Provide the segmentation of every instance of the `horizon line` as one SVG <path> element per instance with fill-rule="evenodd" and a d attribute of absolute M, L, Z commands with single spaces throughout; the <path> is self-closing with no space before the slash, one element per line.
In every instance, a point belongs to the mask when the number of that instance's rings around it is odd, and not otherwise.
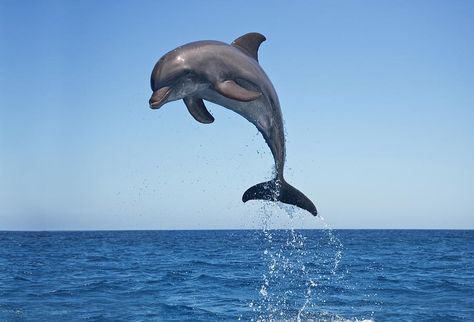
<path fill-rule="evenodd" d="M 0 233 L 11 232 L 83 232 L 147 232 L 158 231 L 162 232 L 181 231 L 263 231 L 267 230 L 274 231 L 278 231 L 299 230 L 308 231 L 315 230 L 313 231 L 338 230 L 385 230 L 394 230 L 398 231 L 407 230 L 416 231 L 414 230 L 433 231 L 442 231 L 440 230 L 449 231 L 449 230 L 456 231 L 472 231 L 474 228 L 266 228 L 268 229 L 260 228 L 184 228 L 180 229 L 40 229 L 36 230 L 26 229 L 16 229 L 6 230 L 0 229 Z"/>

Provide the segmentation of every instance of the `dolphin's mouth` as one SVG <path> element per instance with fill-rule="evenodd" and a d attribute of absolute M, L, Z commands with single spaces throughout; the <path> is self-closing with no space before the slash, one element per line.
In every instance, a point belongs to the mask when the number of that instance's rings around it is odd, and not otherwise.
<path fill-rule="evenodd" d="M 154 91 L 149 101 L 150 108 L 155 109 L 157 109 L 161 107 L 166 101 L 166 100 L 171 92 L 171 87 L 163 87 L 159 89 L 155 91 Z"/>

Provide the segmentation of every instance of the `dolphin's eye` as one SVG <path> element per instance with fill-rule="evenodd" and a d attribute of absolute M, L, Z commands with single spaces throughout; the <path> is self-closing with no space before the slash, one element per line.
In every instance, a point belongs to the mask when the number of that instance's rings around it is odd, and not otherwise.
<path fill-rule="evenodd" d="M 193 78 L 194 74 L 192 70 L 190 70 L 186 69 L 185 71 L 184 69 L 183 76 L 181 77 L 188 78 Z"/>

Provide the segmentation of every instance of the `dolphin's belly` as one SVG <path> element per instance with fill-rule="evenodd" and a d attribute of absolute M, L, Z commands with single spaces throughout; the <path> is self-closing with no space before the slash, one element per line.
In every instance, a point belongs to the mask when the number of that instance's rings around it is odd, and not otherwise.
<path fill-rule="evenodd" d="M 242 102 L 230 99 L 221 95 L 215 91 L 208 88 L 207 90 L 203 91 L 201 95 L 203 99 L 225 107 L 233 111 L 242 116 L 257 127 L 261 131 L 267 131 L 275 123 L 281 123 L 280 111 L 274 111 L 274 107 L 270 105 L 265 95 L 263 95 L 255 101 L 249 102 Z"/>

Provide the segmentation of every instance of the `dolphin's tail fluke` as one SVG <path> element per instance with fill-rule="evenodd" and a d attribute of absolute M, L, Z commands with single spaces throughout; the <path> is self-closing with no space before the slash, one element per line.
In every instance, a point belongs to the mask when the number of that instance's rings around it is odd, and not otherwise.
<path fill-rule="evenodd" d="M 243 202 L 250 200 L 258 200 L 279 201 L 288 204 L 293 205 L 306 210 L 315 216 L 317 215 L 317 210 L 313 203 L 301 192 L 283 180 L 273 179 L 273 180 L 257 184 L 248 189 L 244 194 L 242 198 Z"/>

